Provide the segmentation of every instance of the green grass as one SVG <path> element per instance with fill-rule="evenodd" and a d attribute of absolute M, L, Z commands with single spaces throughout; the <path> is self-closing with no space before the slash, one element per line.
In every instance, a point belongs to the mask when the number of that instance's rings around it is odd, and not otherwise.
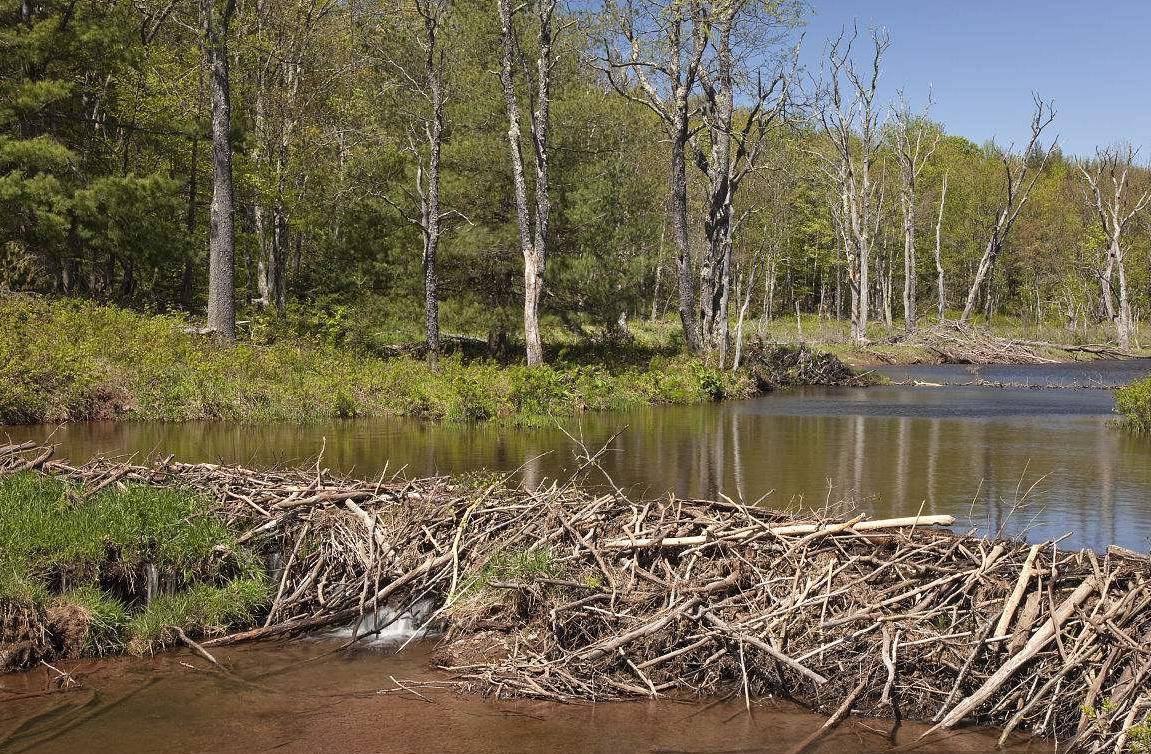
<path fill-rule="evenodd" d="M 141 651 L 173 640 L 168 627 L 176 625 L 190 632 L 205 632 L 248 621 L 269 598 L 264 570 L 254 553 L 236 544 L 238 534 L 213 513 L 208 497 L 183 489 L 141 487 L 109 488 L 88 496 L 72 485 L 42 474 L 24 473 L 0 479 L 0 603 L 13 602 L 51 611 L 64 609 L 86 622 L 86 650 L 99 655 L 129 645 Z M 168 591 L 148 604 L 144 598 L 145 566 L 154 566 Z"/>
<path fill-rule="evenodd" d="M 1116 391 L 1115 398 L 1116 409 L 1123 417 L 1123 424 L 1137 433 L 1151 433 L 1151 378 L 1144 378 Z"/>
<path fill-rule="evenodd" d="M 550 418 L 594 410 L 620 410 L 653 403 L 693 403 L 749 394 L 753 387 L 748 379 L 713 369 L 694 359 L 677 355 L 666 325 L 656 325 L 625 346 L 600 347 L 600 358 L 591 364 L 587 344 L 557 339 L 552 346 L 555 363 L 541 368 L 448 356 L 434 370 L 418 357 L 380 355 L 379 349 L 361 345 L 373 340 L 364 334 L 359 340 L 346 333 L 326 338 L 282 335 L 226 346 L 210 338 L 186 332 L 188 322 L 174 316 L 151 316 L 76 300 L 53 300 L 11 294 L 0 299 L 0 424 L 102 419 L 154 420 L 309 421 L 367 416 L 408 416 L 437 421 L 500 420 L 522 425 L 545 424 Z"/>

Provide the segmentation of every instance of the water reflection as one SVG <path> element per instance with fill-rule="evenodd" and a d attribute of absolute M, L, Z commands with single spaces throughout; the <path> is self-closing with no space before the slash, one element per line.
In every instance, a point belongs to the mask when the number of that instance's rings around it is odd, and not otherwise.
<path fill-rule="evenodd" d="M 1111 427 L 1111 395 L 1108 391 L 1002 390 L 955 387 L 928 389 L 888 387 L 865 389 L 807 389 L 746 402 L 692 407 L 659 407 L 631 413 L 590 415 L 563 427 L 596 450 L 618 432 L 602 462 L 614 481 L 639 495 L 726 496 L 775 505 L 818 507 L 849 495 L 877 517 L 917 512 L 956 514 L 986 531 L 1000 529 L 1038 539 L 1074 532 L 1067 545 L 1101 549 L 1112 543 L 1146 551 L 1151 528 L 1151 442 Z M 311 426 L 238 426 L 211 424 L 80 424 L 55 430 L 64 455 L 81 460 L 96 454 L 175 455 L 182 459 L 267 464 L 311 463 L 322 449 L 324 466 L 366 476 L 405 466 L 408 474 L 454 473 L 483 469 L 517 470 L 525 486 L 564 476 L 577 465 L 572 441 L 559 427 L 523 430 L 487 425 L 470 427 L 427 425 L 405 420 L 360 420 Z M 50 427 L 9 428 L 13 437 L 43 439 Z"/>

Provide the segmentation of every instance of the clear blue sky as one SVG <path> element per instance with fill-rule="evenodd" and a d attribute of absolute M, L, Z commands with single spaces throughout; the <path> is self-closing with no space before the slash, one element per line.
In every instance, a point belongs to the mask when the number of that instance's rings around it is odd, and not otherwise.
<path fill-rule="evenodd" d="M 1000 0 L 806 0 L 811 4 L 802 57 L 807 67 L 816 67 L 828 41 L 858 18 L 861 34 L 870 26 L 885 26 L 892 39 L 880 85 L 889 98 L 901 87 L 914 104 L 922 104 L 930 85 L 934 93 L 933 117 L 950 131 L 980 143 L 993 137 L 1002 144 L 1027 142 L 1032 90 L 1055 102 L 1058 117 L 1051 127 L 1066 154 L 1092 155 L 1096 146 L 1126 140 L 1143 147 L 1143 159 L 1151 156 L 1151 0 Z"/>

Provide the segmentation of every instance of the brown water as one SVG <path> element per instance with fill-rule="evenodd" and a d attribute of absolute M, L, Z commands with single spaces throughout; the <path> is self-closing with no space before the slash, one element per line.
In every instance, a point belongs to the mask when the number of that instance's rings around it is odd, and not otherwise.
<path fill-rule="evenodd" d="M 785 703 L 756 703 L 750 715 L 738 701 L 683 704 L 670 701 L 576 705 L 486 699 L 417 683 L 441 679 L 428 665 L 426 647 L 413 646 L 401 656 L 366 649 L 353 655 L 333 654 L 324 642 L 298 642 L 220 650 L 217 656 L 233 673 L 229 677 L 187 653 L 144 660 L 131 658 L 64 664 L 82 686 L 73 690 L 44 694 L 54 673 L 44 669 L 21 675 L 0 676 L 0 751 L 81 754 L 309 752 L 420 754 L 493 752 L 535 754 L 576 754 L 638 752 L 669 754 L 786 753 L 822 724 L 822 718 Z M 810 750 L 815 754 L 866 754 L 904 745 L 904 751 L 946 754 L 993 751 L 996 735 L 986 731 L 962 731 L 920 741 L 923 726 L 905 725 L 894 732 L 890 722 L 851 719 Z M 1046 742 L 1017 742 L 1008 752 L 1050 752 Z"/>
<path fill-rule="evenodd" d="M 1151 440 L 1120 431 L 1114 426 L 1113 393 L 1105 389 L 1015 389 L 951 386 L 934 387 L 806 388 L 748 401 L 688 407 L 656 407 L 623 414 L 590 414 L 563 427 L 595 449 L 617 434 L 602 462 L 614 481 L 639 495 L 727 496 L 779 506 L 820 506 L 828 499 L 852 498 L 876 517 L 918 512 L 956 514 L 972 526 L 1040 539 L 1072 533 L 1065 546 L 1102 549 L 1113 543 L 1146 552 L 1151 534 Z M 565 476 L 574 465 L 574 444 L 560 428 L 516 429 L 489 423 L 472 426 L 424 424 L 399 418 L 304 425 L 113 423 L 7 428 L 12 437 L 59 441 L 62 455 L 80 460 L 96 455 L 174 455 L 183 460 L 226 461 L 260 465 L 311 462 L 322 449 L 324 466 L 364 475 L 405 467 L 408 474 L 455 473 L 483 469 L 516 470 L 525 485 Z M 1036 367 L 920 367 L 887 369 L 895 378 L 954 383 L 975 379 L 1034 384 L 1114 384 L 1151 372 L 1151 360 Z"/>

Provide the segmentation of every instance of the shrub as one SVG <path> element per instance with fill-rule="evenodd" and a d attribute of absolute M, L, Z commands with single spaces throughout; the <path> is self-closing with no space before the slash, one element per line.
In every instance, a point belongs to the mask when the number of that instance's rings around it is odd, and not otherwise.
<path fill-rule="evenodd" d="M 1151 377 L 1134 382 L 1116 391 L 1115 400 L 1116 410 L 1123 415 L 1125 425 L 1136 432 L 1145 433 L 1151 432 Z"/>

